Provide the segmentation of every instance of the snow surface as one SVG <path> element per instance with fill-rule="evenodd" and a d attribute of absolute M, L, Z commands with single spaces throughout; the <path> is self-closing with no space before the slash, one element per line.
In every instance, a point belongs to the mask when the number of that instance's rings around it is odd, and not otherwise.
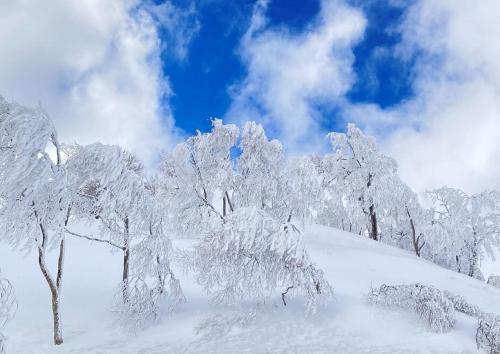
<path fill-rule="evenodd" d="M 452 332 L 445 334 L 433 334 L 416 315 L 402 311 L 374 307 L 367 304 L 366 295 L 370 288 L 386 284 L 405 284 L 420 282 L 453 292 L 464 297 L 482 310 L 500 314 L 500 290 L 474 279 L 439 267 L 402 250 L 338 230 L 314 225 L 304 234 L 312 258 L 324 271 L 335 290 L 335 300 L 327 307 L 312 315 L 306 315 L 299 299 L 292 299 L 285 308 L 279 298 L 253 317 L 249 315 L 250 306 L 232 309 L 210 305 L 208 298 L 194 282 L 192 278 L 178 271 L 188 302 L 159 324 L 135 333 L 126 330 L 116 323 L 111 308 L 116 285 L 120 281 L 120 254 L 111 254 L 106 246 L 77 239 L 68 239 L 66 263 L 63 290 L 62 318 L 65 343 L 59 347 L 52 346 L 50 300 L 49 291 L 37 266 L 35 253 L 25 256 L 18 252 L 13 252 L 5 245 L 0 245 L 0 265 L 3 275 L 12 281 L 18 297 L 19 309 L 16 318 L 6 327 L 7 353 L 234 353 L 477 353 L 474 339 L 476 327 L 476 320 L 457 313 L 457 326 Z M 200 324 L 208 319 L 219 324 L 200 329 Z M 175 247 L 190 245 L 189 241 L 176 241 Z M 230 325 L 242 318 L 250 318 L 243 324 Z"/>

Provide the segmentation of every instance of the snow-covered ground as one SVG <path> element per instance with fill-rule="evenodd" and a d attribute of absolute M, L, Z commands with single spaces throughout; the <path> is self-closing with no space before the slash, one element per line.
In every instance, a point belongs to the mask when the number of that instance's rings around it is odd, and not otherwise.
<path fill-rule="evenodd" d="M 65 344 L 55 348 L 51 343 L 51 319 L 49 291 L 38 269 L 35 253 L 24 257 L 21 253 L 13 252 L 4 245 L 0 246 L 0 265 L 3 275 L 11 280 L 17 292 L 19 307 L 18 314 L 5 330 L 8 353 L 281 353 L 477 353 L 474 339 L 477 321 L 457 313 L 456 329 L 446 334 L 433 334 L 415 314 L 369 306 L 366 302 L 366 295 L 370 288 L 381 285 L 420 282 L 449 290 L 463 297 L 483 310 L 500 314 L 500 290 L 460 274 L 443 269 L 402 250 L 330 228 L 315 226 L 306 231 L 306 242 L 314 260 L 325 272 L 335 291 L 335 300 L 327 307 L 312 315 L 306 315 L 298 299 L 291 300 L 288 307 L 283 307 L 279 298 L 264 312 L 250 317 L 249 309 L 231 310 L 210 305 L 207 298 L 189 276 L 178 274 L 182 281 L 187 301 L 180 309 L 157 325 L 136 333 L 128 332 L 115 323 L 114 316 L 110 310 L 116 285 L 120 278 L 120 256 L 111 254 L 106 246 L 73 239 L 68 242 L 64 283 L 62 316 Z M 248 318 L 243 325 L 229 325 L 240 318 Z M 200 327 L 207 319 L 218 325 Z M 176 242 L 178 247 L 187 242 Z"/>

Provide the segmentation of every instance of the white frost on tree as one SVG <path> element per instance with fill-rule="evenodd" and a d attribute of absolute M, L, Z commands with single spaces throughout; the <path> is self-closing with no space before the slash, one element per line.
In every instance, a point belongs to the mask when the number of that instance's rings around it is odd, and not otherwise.
<path fill-rule="evenodd" d="M 287 304 L 287 297 L 302 295 L 306 298 L 308 310 L 314 311 L 318 306 L 332 295 L 332 290 L 321 270 L 315 267 L 304 247 L 300 231 L 291 223 L 282 224 L 267 216 L 265 212 L 256 208 L 241 208 L 227 216 L 217 229 L 211 230 L 197 247 L 197 257 L 199 270 L 197 280 L 208 291 L 212 293 L 216 302 L 233 304 L 242 299 L 255 299 L 263 301 L 277 294 L 276 290 L 280 288 L 283 305 Z"/>
<path fill-rule="evenodd" d="M 145 233 L 140 240 L 131 246 L 130 285 L 128 300 L 121 312 L 122 322 L 131 325 L 136 328 L 144 328 L 157 322 L 163 310 L 169 312 L 173 310 L 180 304 L 186 301 L 180 283 L 171 267 L 171 260 L 173 256 L 173 249 L 171 241 L 167 235 L 166 226 L 163 219 L 156 188 L 154 182 L 148 182 L 146 186 L 145 204 L 143 208 L 145 221 L 147 220 Z"/>
<path fill-rule="evenodd" d="M 500 316 L 493 314 L 486 314 L 480 318 L 478 322 L 478 327 L 476 333 L 476 342 L 478 349 L 482 348 L 486 349 L 488 354 L 500 354 Z"/>
<path fill-rule="evenodd" d="M 68 155 L 67 167 L 72 177 L 73 193 L 78 197 L 79 215 L 89 222 L 98 222 L 100 233 L 99 237 L 84 235 L 69 231 L 72 235 L 107 244 L 112 246 L 111 250 L 121 252 L 123 256 L 122 267 L 122 277 L 120 286 L 122 302 L 118 308 L 123 322 L 142 328 L 156 321 L 159 317 L 161 304 L 167 300 L 171 308 L 183 300 L 182 290 L 170 266 L 172 250 L 170 239 L 165 231 L 155 184 L 146 182 L 141 162 L 132 154 L 116 146 L 110 146 L 97 143 L 86 146 L 69 146 L 65 149 Z"/>
<path fill-rule="evenodd" d="M 392 198 L 392 185 L 397 168 L 395 161 L 380 152 L 373 138 L 365 134 L 353 124 L 349 124 L 346 133 L 332 133 L 328 135 L 335 153 L 327 158 L 333 160 L 330 164 L 330 170 L 327 175 L 328 185 L 333 193 L 341 197 L 343 204 L 355 225 L 350 227 L 351 230 L 362 230 L 366 229 L 369 237 L 374 240 L 381 240 L 380 223 L 383 219 L 383 215 Z"/>
<path fill-rule="evenodd" d="M 143 167 L 134 155 L 116 146 L 111 146 L 98 143 L 85 146 L 74 146 L 66 149 L 69 156 L 67 165 L 69 170 L 76 176 L 74 183 L 75 193 L 81 198 L 88 200 L 88 204 L 82 202 L 81 205 L 88 205 L 91 218 L 98 219 L 103 242 L 106 242 L 123 253 L 122 278 L 121 286 L 123 302 L 127 302 L 129 294 L 130 250 L 132 242 L 140 236 L 144 228 L 144 222 L 141 207 L 144 195 L 144 189 L 142 171 Z"/>
<path fill-rule="evenodd" d="M 370 303 L 376 305 L 403 309 L 412 312 L 416 314 L 427 323 L 432 331 L 438 333 L 443 333 L 448 332 L 455 326 L 455 313 L 453 303 L 439 290 L 431 286 L 426 286 L 418 283 L 409 285 L 393 285 L 395 286 L 383 285 L 376 289 L 372 289 L 367 297 Z"/>
<path fill-rule="evenodd" d="M 285 305 L 287 296 L 305 295 L 312 310 L 322 300 L 332 295 L 332 289 L 324 278 L 322 272 L 313 265 L 303 245 L 301 232 L 290 220 L 290 214 L 294 210 L 285 198 L 287 187 L 286 180 L 283 176 L 281 146 L 276 142 L 268 141 L 260 126 L 250 122 L 244 128 L 240 147 L 242 151 L 236 162 L 236 170 L 231 164 L 231 150 L 236 142 L 238 131 L 234 125 L 223 125 L 221 121 L 214 119 L 212 132 L 203 134 L 199 133 L 174 149 L 172 153 L 165 156 L 163 163 L 163 186 L 179 202 L 179 223 L 187 223 L 183 220 L 194 220 L 194 224 L 185 226 L 200 239 L 195 252 L 195 267 L 198 282 L 212 295 L 215 301 L 231 304 L 243 299 L 256 299 L 262 301 L 278 293 Z"/>
<path fill-rule="evenodd" d="M 71 202 L 66 191 L 66 175 L 61 159 L 60 148 L 55 129 L 48 115 L 41 109 L 30 109 L 14 104 L 10 104 L 0 97 L 0 191 L 2 209 L 0 223 L 9 244 L 27 251 L 35 249 L 38 253 L 38 265 L 50 289 L 53 315 L 54 343 L 58 345 L 63 343 L 62 330 L 60 320 L 60 296 L 63 274 L 65 243 L 64 230 L 70 215 Z M 55 275 L 51 274 L 47 262 L 47 252 L 51 249 L 57 249 L 58 255 Z M 49 155 L 49 143 L 53 148 L 53 157 Z"/>
<path fill-rule="evenodd" d="M 11 284 L 8 280 L 4 278 L 0 278 L 0 354 L 5 354 L 5 338 L 1 332 L 4 328 L 8 321 L 12 319 L 17 309 L 17 302 L 15 297 L 14 290 Z"/>
<path fill-rule="evenodd" d="M 433 224 L 433 211 L 423 208 L 419 202 L 418 197 L 411 189 L 398 178 L 394 177 L 391 190 L 393 196 L 387 205 L 385 217 L 382 223 L 382 233 L 386 235 L 385 242 L 414 253 L 419 257 L 423 256 L 429 259 L 430 253 L 430 248 L 433 244 L 433 238 L 436 234 L 437 229 Z"/>
<path fill-rule="evenodd" d="M 444 187 L 428 192 L 435 205 L 436 222 L 440 225 L 447 234 L 447 250 L 448 264 L 459 272 L 483 280 L 485 280 L 479 268 L 482 260 L 487 256 L 494 258 L 494 248 L 499 246 L 500 226 L 500 217 L 498 206 L 500 200 L 497 192 L 487 191 L 477 194 L 469 195 L 458 189 Z"/>

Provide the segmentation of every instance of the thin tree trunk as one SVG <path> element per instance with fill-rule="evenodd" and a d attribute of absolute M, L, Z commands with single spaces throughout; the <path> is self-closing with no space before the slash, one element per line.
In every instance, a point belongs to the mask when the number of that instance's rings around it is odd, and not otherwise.
<path fill-rule="evenodd" d="M 160 291 L 159 289 L 160 294 L 163 294 L 165 290 L 165 279 L 162 275 L 160 270 L 161 264 L 159 255 L 156 256 L 156 261 L 159 268 L 157 272 L 157 278 L 158 276 Z"/>
<path fill-rule="evenodd" d="M 123 303 L 127 303 L 129 299 L 129 263 L 130 259 L 129 240 L 129 220 L 127 216 L 124 221 L 124 225 L 125 233 L 123 253 L 124 255 L 123 260 L 122 283 L 122 289 Z"/>
<path fill-rule="evenodd" d="M 228 192 L 226 190 L 225 194 L 229 208 L 231 212 L 234 212 L 234 208 L 229 196 Z"/>
<path fill-rule="evenodd" d="M 129 291 L 129 266 L 130 254 L 129 249 L 127 246 L 124 250 L 123 266 L 122 279 L 123 286 L 122 290 L 123 300 L 124 303 L 127 303 L 129 299 L 128 297 Z"/>
<path fill-rule="evenodd" d="M 63 344 L 62 329 L 61 330 L 60 315 L 60 310 L 59 306 L 60 306 L 59 292 L 52 294 L 52 302 L 53 320 L 54 342 L 55 345 L 59 345 Z"/>
<path fill-rule="evenodd" d="M 63 343 L 60 315 L 60 290 L 62 283 L 64 260 L 65 243 L 63 238 L 60 242 L 57 270 L 57 276 L 55 282 L 50 274 L 45 262 L 47 238 L 47 234 L 43 225 L 39 224 L 42 235 L 42 244 L 38 248 L 38 261 L 40 269 L 49 287 L 51 293 L 51 297 L 53 317 L 53 337 L 55 346 Z"/>
<path fill-rule="evenodd" d="M 226 211 L 226 197 L 224 194 L 223 199 L 223 216 L 226 216 L 227 212 Z"/>
<path fill-rule="evenodd" d="M 421 250 L 425 244 L 425 240 L 421 245 L 420 242 L 420 238 L 422 234 L 417 237 L 416 234 L 416 230 L 413 219 L 409 211 L 408 207 L 406 207 L 406 211 L 408 216 L 411 228 L 412 234 L 412 241 L 415 253 L 419 258 L 421 255 Z"/>
<path fill-rule="evenodd" d="M 373 200 L 372 203 L 369 208 L 369 212 L 370 220 L 371 225 L 370 238 L 376 241 L 378 241 L 378 229 L 376 213 L 374 207 Z M 367 184 L 367 189 L 371 187 L 371 186 L 373 175 L 369 172 Z"/>
<path fill-rule="evenodd" d="M 369 208 L 369 210 L 371 226 L 370 238 L 376 241 L 378 241 L 378 229 L 376 213 L 374 209 L 374 205 L 372 204 Z"/>
<path fill-rule="evenodd" d="M 478 245 L 476 233 L 474 230 L 474 238 L 471 251 L 470 250 L 469 273 L 468 275 L 471 277 L 475 277 L 476 269 L 477 269 L 478 257 Z"/>

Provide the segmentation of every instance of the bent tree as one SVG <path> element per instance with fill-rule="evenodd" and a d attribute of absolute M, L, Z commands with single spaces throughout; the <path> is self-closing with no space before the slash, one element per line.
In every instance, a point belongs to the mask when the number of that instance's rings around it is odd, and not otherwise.
<path fill-rule="evenodd" d="M 63 230 L 69 219 L 71 205 L 66 193 L 66 175 L 61 161 L 60 150 L 55 129 L 48 115 L 40 108 L 33 110 L 14 104 L 9 104 L 0 97 L 0 173 L 0 194 L 3 206 L 3 211 L 0 216 L 0 224 L 5 233 L 7 240 L 13 247 L 28 250 L 35 249 L 38 254 L 38 266 L 50 290 L 53 316 L 53 338 L 56 345 L 63 344 L 63 339 L 60 318 L 60 293 L 63 277 L 65 242 Z M 55 247 L 58 253 L 55 276 L 50 272 L 47 262 L 47 250 Z M 54 154 L 50 154 L 50 147 Z"/>
<path fill-rule="evenodd" d="M 76 212 L 81 218 L 90 221 L 98 221 L 101 236 L 97 237 L 78 234 L 68 229 L 66 231 L 73 236 L 82 237 L 92 241 L 102 242 L 112 246 L 112 250 L 119 250 L 123 255 L 121 290 L 123 303 L 127 303 L 129 298 L 130 279 L 131 249 L 135 241 L 146 233 L 148 224 L 144 214 L 145 194 L 145 189 L 142 163 L 132 154 L 116 146 L 106 145 L 97 143 L 85 146 L 76 145 L 65 147 L 65 151 L 68 155 L 67 168 L 71 181 L 71 191 L 78 202 Z"/>

